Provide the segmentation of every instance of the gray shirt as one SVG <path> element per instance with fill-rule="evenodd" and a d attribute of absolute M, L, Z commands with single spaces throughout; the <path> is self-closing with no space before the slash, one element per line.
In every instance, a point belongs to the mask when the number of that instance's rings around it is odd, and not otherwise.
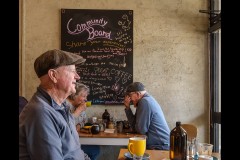
<path fill-rule="evenodd" d="M 156 100 L 149 94 L 145 93 L 143 97 L 138 102 L 135 115 L 133 113 L 131 109 L 125 109 L 125 112 L 129 122 L 133 129 L 138 133 L 143 134 L 147 136 L 147 148 L 150 149 L 154 149 L 169 150 L 170 138 L 170 130 L 166 121 L 162 110 L 160 106 Z"/>
<path fill-rule="evenodd" d="M 84 160 L 86 155 L 81 149 L 81 145 L 79 141 L 79 137 L 75 127 L 74 119 L 71 113 L 70 115 L 69 107 L 66 106 L 65 102 L 60 106 L 42 89 L 39 86 L 36 93 L 33 96 L 29 102 L 24 108 L 19 117 L 19 160 Z M 88 159 L 88 157 L 85 158 Z"/>

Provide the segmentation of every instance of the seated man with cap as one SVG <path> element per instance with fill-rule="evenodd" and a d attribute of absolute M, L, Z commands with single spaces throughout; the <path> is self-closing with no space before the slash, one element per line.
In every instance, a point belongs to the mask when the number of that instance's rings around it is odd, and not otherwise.
<path fill-rule="evenodd" d="M 38 86 L 36 91 L 28 103 L 23 109 L 19 116 L 19 160 L 64 160 L 68 159 L 81 160 L 90 160 L 90 158 L 82 151 L 80 142 L 79 141 L 79 137 L 75 127 L 74 117 L 72 115 L 69 108 L 66 104 L 66 98 L 70 95 L 76 92 L 75 86 L 80 77 L 76 71 L 76 65 L 85 62 L 86 59 L 76 54 L 60 50 L 50 50 L 44 53 L 37 58 L 34 63 L 34 68 L 37 75 L 40 80 L 40 85 Z"/>
<path fill-rule="evenodd" d="M 125 111 L 127 118 L 133 130 L 140 134 L 146 135 L 147 137 L 146 141 L 147 149 L 165 150 L 169 150 L 170 139 L 170 130 L 166 121 L 162 110 L 161 107 L 155 99 L 145 90 L 145 86 L 140 82 L 133 82 L 133 83 L 127 86 L 124 99 Z M 133 113 L 130 107 L 130 103 L 131 101 L 136 109 L 135 116 Z"/>

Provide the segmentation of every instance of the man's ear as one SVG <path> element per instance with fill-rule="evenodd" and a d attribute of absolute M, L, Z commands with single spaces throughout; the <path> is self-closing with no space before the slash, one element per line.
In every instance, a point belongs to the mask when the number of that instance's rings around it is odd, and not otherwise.
<path fill-rule="evenodd" d="M 57 73 L 57 71 L 53 69 L 50 69 L 48 72 L 48 74 L 49 78 L 54 82 L 52 83 L 57 83 L 57 77 L 56 79 Z"/>
<path fill-rule="evenodd" d="M 141 96 L 141 92 L 136 92 L 137 96 L 140 97 Z"/>

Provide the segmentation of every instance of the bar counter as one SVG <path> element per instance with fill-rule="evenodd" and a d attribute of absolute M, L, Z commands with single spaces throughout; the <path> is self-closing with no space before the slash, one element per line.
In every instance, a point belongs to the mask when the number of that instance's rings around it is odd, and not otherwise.
<path fill-rule="evenodd" d="M 113 133 L 109 133 L 101 132 L 97 134 L 93 134 L 89 133 L 78 132 L 80 141 L 81 144 L 88 145 L 122 145 L 127 146 L 129 138 L 132 137 L 139 135 L 140 134 L 124 133 L 116 133 L 116 131 Z"/>

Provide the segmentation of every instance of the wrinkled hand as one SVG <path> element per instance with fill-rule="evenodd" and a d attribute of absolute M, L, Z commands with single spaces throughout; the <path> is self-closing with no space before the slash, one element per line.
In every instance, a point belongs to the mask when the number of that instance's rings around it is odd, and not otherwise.
<path fill-rule="evenodd" d="M 75 116 L 73 117 L 78 117 L 82 112 L 86 110 L 87 106 L 86 108 L 86 104 L 85 102 L 81 103 L 78 105 L 78 108 L 77 106 L 73 114 Z"/>
<path fill-rule="evenodd" d="M 126 108 L 130 108 L 130 105 L 131 99 L 127 94 L 124 98 L 124 104 Z"/>
<path fill-rule="evenodd" d="M 85 102 L 81 103 L 80 103 L 76 109 L 77 110 L 81 111 L 81 112 L 86 110 L 87 107 Z"/>

